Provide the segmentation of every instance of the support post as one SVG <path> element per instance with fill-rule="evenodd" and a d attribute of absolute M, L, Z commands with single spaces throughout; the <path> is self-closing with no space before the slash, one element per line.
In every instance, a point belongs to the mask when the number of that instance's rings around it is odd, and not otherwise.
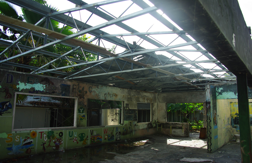
<path fill-rule="evenodd" d="M 251 162 L 252 158 L 251 144 L 252 144 L 250 129 L 249 110 L 248 94 L 247 85 L 247 75 L 245 74 L 239 74 L 235 76 L 237 76 L 237 80 L 238 98 L 239 118 L 240 134 L 240 139 L 241 153 L 242 163 L 246 163 Z"/>

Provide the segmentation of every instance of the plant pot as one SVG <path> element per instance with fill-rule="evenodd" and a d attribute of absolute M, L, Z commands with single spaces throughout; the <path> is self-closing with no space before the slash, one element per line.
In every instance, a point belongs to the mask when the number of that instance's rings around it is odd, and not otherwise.
<path fill-rule="evenodd" d="M 201 127 L 200 132 L 199 138 L 201 139 L 205 139 L 206 137 L 206 128 L 202 128 Z"/>

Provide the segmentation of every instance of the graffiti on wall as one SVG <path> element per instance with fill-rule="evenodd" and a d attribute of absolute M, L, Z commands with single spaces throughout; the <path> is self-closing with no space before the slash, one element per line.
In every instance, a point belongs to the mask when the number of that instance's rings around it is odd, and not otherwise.
<path fill-rule="evenodd" d="M 6 112 L 10 109 L 12 109 L 12 105 L 11 105 L 10 101 L 3 101 L 5 102 L 1 102 L 0 105 L 0 113 L 1 117 L 3 115 L 1 114 L 8 113 L 10 112 Z"/>

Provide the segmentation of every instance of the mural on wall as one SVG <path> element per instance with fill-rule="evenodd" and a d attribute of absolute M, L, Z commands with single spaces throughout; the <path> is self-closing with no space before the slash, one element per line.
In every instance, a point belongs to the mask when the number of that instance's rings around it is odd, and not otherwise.
<path fill-rule="evenodd" d="M 4 115 L 5 111 L 7 113 L 8 110 L 11 109 L 12 109 L 12 105 L 11 105 L 10 101 L 3 101 L 5 102 L 1 102 L 0 105 L 0 113 L 1 117 L 3 113 Z"/>
<path fill-rule="evenodd" d="M 80 142 L 84 141 L 85 137 L 85 133 L 80 133 L 78 134 L 79 140 Z"/>
<path fill-rule="evenodd" d="M 8 134 L 7 140 L 4 142 L 8 143 L 12 143 L 13 144 L 9 144 L 7 145 L 11 145 L 11 147 L 7 147 L 6 149 L 12 152 L 8 153 L 10 155 L 17 155 L 22 153 L 31 154 L 32 148 L 34 146 L 33 142 L 34 140 L 37 136 L 37 132 L 33 131 L 29 134 L 28 132 L 24 140 L 20 135 L 16 135 L 14 140 L 16 140 L 13 142 L 12 134 Z M 16 145 L 15 146 L 15 142 L 20 143 Z"/>
<path fill-rule="evenodd" d="M 78 109 L 78 113 L 84 113 L 85 109 L 83 106 L 80 106 Z"/>
<path fill-rule="evenodd" d="M 13 144 L 12 147 L 7 147 L 7 150 L 11 151 L 11 152 L 7 154 L 14 155 L 20 154 L 25 152 L 21 150 L 23 149 L 26 149 L 26 153 L 29 154 L 31 153 L 31 151 L 30 147 L 34 146 L 33 141 L 32 139 L 29 139 L 29 137 L 23 140 L 21 136 L 20 139 L 20 144 L 16 145 Z"/>
<path fill-rule="evenodd" d="M 88 141 L 87 143 L 88 139 L 88 134 L 84 140 L 83 139 L 82 145 L 87 145 Z"/>
<path fill-rule="evenodd" d="M 83 120 L 85 119 L 85 115 L 79 115 L 79 119 L 80 118 L 79 120 Z"/>
<path fill-rule="evenodd" d="M 109 141 L 109 142 L 114 141 L 114 128 L 110 129 L 107 128 L 103 130 L 104 134 L 104 140 Z"/>
<path fill-rule="evenodd" d="M 91 135 L 90 139 L 90 143 L 93 144 L 98 144 L 102 143 L 102 137 L 99 133 L 98 134 L 96 130 L 90 130 L 90 135 Z"/>

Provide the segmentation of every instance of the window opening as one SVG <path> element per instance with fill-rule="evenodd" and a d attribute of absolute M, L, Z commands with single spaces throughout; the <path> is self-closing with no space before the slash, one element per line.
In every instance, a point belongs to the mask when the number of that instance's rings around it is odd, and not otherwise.
<path fill-rule="evenodd" d="M 22 93 L 16 93 L 16 100 L 14 112 L 14 119 L 13 128 L 14 130 L 40 128 L 47 128 L 70 127 L 76 127 L 75 119 L 75 115 L 77 102 L 77 98 L 56 96 L 34 94 Z"/>
<path fill-rule="evenodd" d="M 122 103 L 124 103 L 120 101 L 116 101 L 100 100 L 88 99 L 88 118 L 87 116 L 88 122 L 88 126 L 100 126 L 117 125 L 121 124 L 122 110 Z"/>
<path fill-rule="evenodd" d="M 150 122 L 150 103 L 137 103 L 138 115 L 138 122 Z"/>

